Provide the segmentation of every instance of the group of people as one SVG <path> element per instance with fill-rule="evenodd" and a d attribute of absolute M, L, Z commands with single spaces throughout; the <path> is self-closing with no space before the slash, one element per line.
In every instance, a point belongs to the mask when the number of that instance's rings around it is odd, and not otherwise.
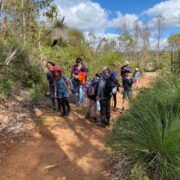
<path fill-rule="evenodd" d="M 126 61 L 124 66 L 120 69 L 121 83 L 119 82 L 118 77 L 118 73 L 112 70 L 108 67 L 104 67 L 101 73 L 97 74 L 92 78 L 88 80 L 88 68 L 83 64 L 82 59 L 78 57 L 75 64 L 71 70 L 71 79 L 64 75 L 62 70 L 60 66 L 56 66 L 53 62 L 49 61 L 47 63 L 47 68 L 48 70 L 47 77 L 49 85 L 48 88 L 47 96 L 52 100 L 53 108 L 56 108 L 56 102 L 58 105 L 58 109 L 61 113 L 61 116 L 67 116 L 71 111 L 71 107 L 69 101 L 69 96 L 77 95 L 76 104 L 78 107 L 87 102 L 88 106 L 86 115 L 86 119 L 88 119 L 94 122 L 101 127 L 105 127 L 110 125 L 111 103 L 111 99 L 113 99 L 113 111 L 117 113 L 117 94 L 121 86 L 123 95 L 122 106 L 121 112 L 125 111 L 124 110 L 124 105 L 126 100 L 131 100 L 132 96 L 132 86 L 134 82 L 136 88 L 138 88 L 140 76 L 139 68 L 136 68 L 132 76 L 132 70 L 128 62 Z M 100 121 L 98 121 L 98 116 L 100 116 Z"/>

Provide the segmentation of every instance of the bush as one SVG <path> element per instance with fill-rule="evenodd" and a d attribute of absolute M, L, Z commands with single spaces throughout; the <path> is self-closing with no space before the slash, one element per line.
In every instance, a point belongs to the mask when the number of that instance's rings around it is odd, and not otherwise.
<path fill-rule="evenodd" d="M 45 78 L 44 74 L 41 74 L 39 81 L 36 83 L 32 84 L 32 86 L 29 91 L 29 95 L 31 100 L 35 102 L 44 96 L 47 90 L 47 86 L 48 88 L 46 77 Z"/>
<path fill-rule="evenodd" d="M 131 109 L 122 118 L 118 120 L 114 126 L 113 135 L 113 140 L 111 143 L 114 148 L 121 149 L 125 152 L 130 163 L 131 163 L 136 167 L 138 166 L 146 172 L 150 179 L 155 179 L 172 180 L 178 179 L 180 175 L 180 102 L 180 77 L 166 77 L 168 76 L 162 78 L 157 81 L 152 89 L 147 89 L 142 92 L 132 105 Z"/>
<path fill-rule="evenodd" d="M 1 85 L 0 83 L 0 98 L 5 98 L 11 95 L 11 93 L 13 89 L 13 85 L 14 85 L 13 81 L 9 80 L 6 80 L 8 81 L 4 81 Z"/>

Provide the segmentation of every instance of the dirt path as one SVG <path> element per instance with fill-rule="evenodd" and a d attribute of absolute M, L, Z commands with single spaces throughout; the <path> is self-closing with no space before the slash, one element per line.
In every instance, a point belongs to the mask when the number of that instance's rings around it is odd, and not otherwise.
<path fill-rule="evenodd" d="M 102 129 L 84 119 L 85 111 L 85 107 L 80 109 L 74 106 L 73 105 L 71 116 L 62 119 L 57 113 L 53 113 L 43 110 L 35 109 L 35 113 L 34 122 L 36 126 L 35 130 L 32 133 L 32 137 L 22 142 L 17 143 L 10 148 L 6 157 L 1 164 L 0 169 L 0 180 L 101 180 L 106 179 L 107 175 L 106 169 L 103 164 L 106 155 L 110 150 L 105 145 L 106 140 L 108 139 L 111 128 L 107 129 Z M 155 73 L 146 73 L 141 80 L 141 87 L 148 86 L 155 77 Z M 118 96 L 119 102 L 118 106 L 119 108 L 122 100 L 120 93 Z M 112 118 L 118 117 L 120 113 L 114 113 Z"/>

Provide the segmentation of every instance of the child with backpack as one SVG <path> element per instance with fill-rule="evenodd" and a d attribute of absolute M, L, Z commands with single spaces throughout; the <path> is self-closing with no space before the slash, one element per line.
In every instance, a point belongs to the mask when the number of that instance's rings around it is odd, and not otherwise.
<path fill-rule="evenodd" d="M 86 116 L 86 119 L 89 119 L 94 122 L 97 122 L 96 111 L 97 113 L 96 109 L 97 111 L 96 103 L 96 99 L 98 87 L 100 77 L 97 73 L 96 76 L 96 77 L 90 80 L 87 84 L 86 90 L 86 94 L 89 100 L 88 108 Z"/>
<path fill-rule="evenodd" d="M 110 109 L 110 103 L 113 89 L 115 88 L 115 85 L 112 80 L 111 76 L 111 72 L 110 68 L 106 67 L 103 68 L 103 73 L 100 78 L 97 93 L 97 101 L 100 101 L 100 108 L 101 106 L 100 113 L 101 123 L 97 125 L 99 125 L 104 128 L 110 125 L 110 116 L 111 118 Z"/>
<path fill-rule="evenodd" d="M 133 79 L 131 77 L 131 72 L 130 70 L 126 70 L 125 73 L 125 77 L 122 79 L 123 83 L 123 96 L 122 109 L 122 113 L 125 109 L 124 107 L 125 101 L 125 100 L 129 100 L 128 101 L 132 99 L 132 91 Z"/>
<path fill-rule="evenodd" d="M 55 93 L 55 97 L 57 98 L 59 106 L 62 107 L 63 113 L 62 111 L 61 116 L 69 115 L 69 114 L 71 110 L 70 105 L 68 99 L 69 97 L 69 93 L 68 86 L 64 78 L 63 77 L 61 69 L 59 66 L 54 66 L 53 70 L 54 74 L 54 79 Z"/>

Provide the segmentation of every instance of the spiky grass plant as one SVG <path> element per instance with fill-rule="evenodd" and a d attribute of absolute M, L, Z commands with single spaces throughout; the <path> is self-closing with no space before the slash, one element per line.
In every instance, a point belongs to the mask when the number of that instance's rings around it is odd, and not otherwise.
<path fill-rule="evenodd" d="M 122 151 L 127 155 L 127 159 L 135 166 L 140 166 L 146 173 L 151 179 L 174 180 L 180 177 L 180 77 L 167 77 L 167 76 L 158 80 L 154 86 L 151 89 L 145 90 L 142 92 L 132 106 L 128 113 L 121 118 L 117 122 L 114 126 L 113 137 L 113 146 Z"/>

